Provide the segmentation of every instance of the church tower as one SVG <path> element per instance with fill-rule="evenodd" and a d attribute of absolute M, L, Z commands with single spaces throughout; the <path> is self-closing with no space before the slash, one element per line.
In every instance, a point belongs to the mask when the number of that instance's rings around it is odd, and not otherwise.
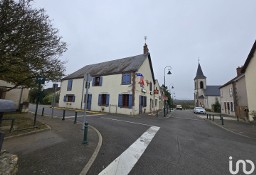
<path fill-rule="evenodd" d="M 205 106 L 204 102 L 205 97 L 206 83 L 206 76 L 204 76 L 202 69 L 200 65 L 200 63 L 198 63 L 198 69 L 197 67 L 196 77 L 194 79 L 194 98 L 195 106 Z"/>

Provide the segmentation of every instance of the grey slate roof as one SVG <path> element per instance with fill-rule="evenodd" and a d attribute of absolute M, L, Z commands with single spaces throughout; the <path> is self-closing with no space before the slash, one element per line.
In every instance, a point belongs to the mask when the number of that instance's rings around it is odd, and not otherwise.
<path fill-rule="evenodd" d="M 208 96 L 220 96 L 220 88 L 219 90 L 220 86 L 206 86 L 205 95 Z"/>
<path fill-rule="evenodd" d="M 194 80 L 197 79 L 202 79 L 206 78 L 203 73 L 202 69 L 200 65 L 200 62 L 198 65 L 196 76 L 194 79 Z"/>
<path fill-rule="evenodd" d="M 128 57 L 100 63 L 96 64 L 86 65 L 86 66 L 71 74 L 63 78 L 62 80 L 70 79 L 83 78 L 85 73 L 89 73 L 92 76 L 96 76 L 109 75 L 118 74 L 122 73 L 129 72 L 137 71 L 146 59 L 149 57 L 150 65 L 151 63 L 150 55 L 148 54 L 143 54 L 135 56 L 129 57 Z M 151 64 L 151 71 L 153 71 L 152 66 Z"/>

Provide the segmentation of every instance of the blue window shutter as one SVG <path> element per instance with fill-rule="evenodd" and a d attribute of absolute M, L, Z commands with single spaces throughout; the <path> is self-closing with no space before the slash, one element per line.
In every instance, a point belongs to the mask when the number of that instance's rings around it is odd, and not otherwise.
<path fill-rule="evenodd" d="M 125 74 L 122 74 L 122 85 L 126 84 L 125 83 Z"/>
<path fill-rule="evenodd" d="M 121 107 L 119 108 L 123 107 L 123 103 L 122 94 L 119 94 L 118 101 L 118 107 Z"/>
<path fill-rule="evenodd" d="M 130 94 L 129 97 L 129 108 L 132 108 L 132 102 L 133 98 L 132 100 L 132 94 Z"/>
<path fill-rule="evenodd" d="M 130 84 L 131 82 L 131 74 L 127 74 L 127 84 Z"/>
<path fill-rule="evenodd" d="M 75 96 L 73 96 L 72 101 L 73 102 L 75 102 Z"/>
<path fill-rule="evenodd" d="M 89 110 L 91 110 L 91 104 L 92 98 L 92 94 L 88 94 L 87 108 Z"/>
<path fill-rule="evenodd" d="M 99 94 L 98 99 L 98 106 L 101 106 L 102 96 L 103 95 Z"/>
<path fill-rule="evenodd" d="M 103 77 L 101 75 L 100 79 L 99 86 L 102 86 Z"/>
<path fill-rule="evenodd" d="M 67 91 L 71 91 L 72 89 L 72 79 L 70 80 L 68 80 Z"/>
<path fill-rule="evenodd" d="M 109 99 L 110 95 L 108 94 L 106 94 L 106 106 L 109 106 Z"/>
<path fill-rule="evenodd" d="M 95 77 L 93 77 L 92 80 L 92 86 L 95 86 Z"/>
<path fill-rule="evenodd" d="M 63 101 L 66 102 L 66 97 L 65 95 Z"/>

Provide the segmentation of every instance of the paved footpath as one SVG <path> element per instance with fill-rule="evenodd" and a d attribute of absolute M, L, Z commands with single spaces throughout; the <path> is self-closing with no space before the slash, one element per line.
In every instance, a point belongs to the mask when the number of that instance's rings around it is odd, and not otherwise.
<path fill-rule="evenodd" d="M 224 118 L 223 124 L 225 125 L 222 125 L 222 121 L 220 119 L 219 115 L 218 115 L 214 117 L 214 122 L 212 117 L 211 116 L 211 121 L 208 117 L 209 122 L 210 121 L 214 124 L 226 130 L 235 134 L 243 136 L 248 138 L 255 139 L 256 141 L 256 123 L 250 123 L 242 121 L 237 121 L 237 120 L 235 117 L 227 116 L 222 117 Z M 207 116 L 205 115 L 196 115 L 200 118 L 204 118 L 203 119 L 207 120 Z"/>
<path fill-rule="evenodd" d="M 81 124 L 73 124 L 73 121 L 67 120 L 63 121 L 59 118 L 39 117 L 38 120 L 49 125 L 51 129 L 45 131 L 18 137 L 14 137 L 9 139 L 4 140 L 3 149 L 4 149 L 11 153 L 17 154 L 19 158 L 18 164 L 19 164 L 18 174 L 22 175 L 35 174 L 45 174 L 58 175 L 60 174 L 65 175 L 76 174 L 80 174 L 92 156 L 98 144 L 99 139 L 96 131 L 90 127 L 88 129 L 88 144 L 82 144 L 83 138 L 83 132 Z"/>

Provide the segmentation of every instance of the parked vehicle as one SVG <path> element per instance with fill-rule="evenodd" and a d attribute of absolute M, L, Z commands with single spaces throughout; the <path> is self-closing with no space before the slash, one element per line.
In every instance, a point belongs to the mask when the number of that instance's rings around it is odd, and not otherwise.
<path fill-rule="evenodd" d="M 176 105 L 176 110 L 182 110 L 182 105 Z"/>
<path fill-rule="evenodd" d="M 205 114 L 206 113 L 205 109 L 202 107 L 195 107 L 194 109 L 194 113 L 195 113 L 198 114 L 196 113 Z"/>

